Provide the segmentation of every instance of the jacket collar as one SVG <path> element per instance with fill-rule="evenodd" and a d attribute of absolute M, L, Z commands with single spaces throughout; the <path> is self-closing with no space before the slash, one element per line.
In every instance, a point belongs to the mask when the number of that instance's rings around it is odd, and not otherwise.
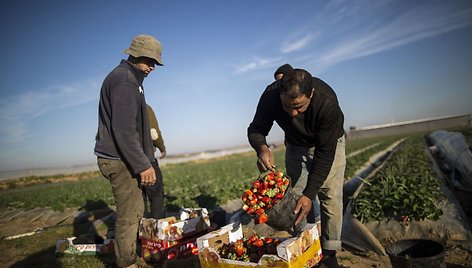
<path fill-rule="evenodd" d="M 126 66 L 127 66 L 127 68 L 131 70 L 137 81 L 142 85 L 143 82 L 145 77 L 145 73 L 140 69 L 134 65 L 134 64 L 127 60 L 123 59 L 120 64 Z"/>

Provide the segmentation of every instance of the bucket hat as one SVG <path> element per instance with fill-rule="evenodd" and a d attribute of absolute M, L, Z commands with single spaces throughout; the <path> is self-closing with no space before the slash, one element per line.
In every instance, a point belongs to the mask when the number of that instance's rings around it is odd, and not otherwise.
<path fill-rule="evenodd" d="M 161 56 L 162 52 L 162 47 L 160 43 L 157 39 L 152 36 L 148 35 L 136 35 L 133 39 L 129 48 L 125 49 L 124 53 L 128 54 L 134 57 L 147 57 L 155 60 L 158 65 L 163 65 Z"/>

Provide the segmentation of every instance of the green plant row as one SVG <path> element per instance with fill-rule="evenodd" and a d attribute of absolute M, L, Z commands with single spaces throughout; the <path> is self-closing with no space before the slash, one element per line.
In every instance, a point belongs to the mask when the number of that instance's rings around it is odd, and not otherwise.
<path fill-rule="evenodd" d="M 114 203 L 110 185 L 106 179 L 101 177 L 90 178 L 72 182 L 50 183 L 21 188 L 14 189 L 3 191 L 0 196 L 0 206 L 3 208 L 12 207 L 16 208 L 31 209 L 39 207 L 49 207 L 55 210 L 63 210 L 70 207 L 80 207 L 87 203 L 95 201 L 102 200 L 106 203 L 113 205 Z"/>
<path fill-rule="evenodd" d="M 167 209 L 177 210 L 183 207 L 193 207 L 200 206 L 212 208 L 222 205 L 228 201 L 240 197 L 243 191 L 259 174 L 256 165 L 256 154 L 252 152 L 228 156 L 216 159 L 186 163 L 166 165 L 162 167 L 164 179 L 165 202 Z M 70 182 L 50 183 L 1 191 L 0 200 L 0 207 L 5 208 L 12 207 L 16 208 L 31 209 L 38 207 L 49 207 L 55 210 L 61 210 L 71 207 L 79 207 L 85 204 L 101 200 L 110 205 L 114 205 L 113 196 L 109 182 L 101 176 Z M 277 168 L 284 170 L 284 148 L 273 150 Z"/>
<path fill-rule="evenodd" d="M 242 192 L 259 174 L 256 165 L 256 156 L 254 152 L 226 156 L 222 158 L 178 164 L 172 164 L 161 166 L 164 178 L 165 204 L 167 209 L 176 210 L 182 207 L 191 207 L 200 206 L 209 208 L 220 206 L 233 199 L 240 198 Z M 103 201 L 109 205 L 115 205 L 110 185 L 106 179 L 98 174 L 94 176 L 80 178 L 76 181 L 66 181 L 59 183 L 48 183 L 26 186 L 11 185 L 9 189 L 1 191 L 0 198 L 0 207 L 4 208 L 11 207 L 29 209 L 40 207 L 49 207 L 55 210 L 61 210 L 71 207 L 79 207 L 91 202 Z M 284 160 L 285 149 L 281 147 L 273 150 L 277 169 L 285 170 Z M 354 148 L 363 148 L 358 145 L 369 145 L 383 139 L 372 139 L 346 140 L 347 147 Z M 31 177 L 30 180 L 49 182 L 46 177 L 39 180 L 35 177 Z"/>
<path fill-rule="evenodd" d="M 380 142 L 384 142 L 386 139 L 390 139 L 392 137 L 366 137 L 368 138 L 364 138 L 346 139 L 346 155 L 348 155 L 359 150 L 363 149 Z"/>
<path fill-rule="evenodd" d="M 389 136 L 391 137 L 377 138 L 376 141 L 375 146 L 371 147 L 366 150 L 362 151 L 362 152 L 351 157 L 348 157 L 346 162 L 345 176 L 345 180 L 349 180 L 355 175 L 354 173 L 366 163 L 373 155 L 386 149 L 401 137 L 395 136 Z"/>
<path fill-rule="evenodd" d="M 439 205 L 445 198 L 440 190 L 440 182 L 432 171 L 432 166 L 426 153 L 422 136 L 412 136 L 400 145 L 400 147 L 385 164 L 362 189 L 359 195 L 352 201 L 351 212 L 353 216 L 362 222 L 367 222 L 375 220 L 389 219 L 393 219 L 405 221 L 430 219 L 435 221 L 442 215 L 442 211 Z"/>

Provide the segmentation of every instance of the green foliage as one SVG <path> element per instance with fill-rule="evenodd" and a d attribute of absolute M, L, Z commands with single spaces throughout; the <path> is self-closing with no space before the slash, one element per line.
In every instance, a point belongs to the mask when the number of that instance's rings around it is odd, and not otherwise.
<path fill-rule="evenodd" d="M 198 206 L 211 208 L 225 204 L 227 201 L 241 197 L 242 193 L 259 174 L 256 164 L 256 156 L 254 152 L 232 155 L 216 159 L 168 165 L 162 166 L 164 181 L 165 203 L 168 210 L 177 210 L 183 207 L 194 207 Z M 89 178 L 85 177 L 75 181 L 67 181 L 59 183 L 46 183 L 25 187 L 17 187 L 4 190 L 0 196 L 0 207 L 6 208 L 11 207 L 30 209 L 38 207 L 49 207 L 55 210 L 61 210 L 65 208 L 82 206 L 88 202 L 101 200 L 110 205 L 114 205 L 114 198 L 108 181 L 100 175 Z M 347 148 L 358 148 L 378 142 L 386 138 L 376 138 L 374 139 L 365 139 L 347 140 Z M 285 151 L 282 146 L 273 150 L 277 168 L 285 171 Z M 357 157 L 364 157 L 374 153 L 382 148 L 377 146 L 375 150 L 348 159 L 348 166 L 357 169 L 363 164 L 363 160 L 356 160 Z M 41 178 L 41 181 L 49 182 L 48 178 Z M 349 164 L 355 162 L 355 165 Z"/>
<path fill-rule="evenodd" d="M 351 209 L 352 215 L 362 222 L 392 218 L 399 220 L 406 215 L 411 220 L 422 220 L 427 219 L 436 220 L 442 215 L 442 211 L 439 207 L 440 203 L 445 199 L 440 190 L 440 182 L 434 174 L 431 168 L 431 164 L 425 152 L 424 144 L 421 136 L 414 136 L 405 141 L 386 163 L 384 167 L 363 187 L 361 192 L 353 202 Z"/>
<path fill-rule="evenodd" d="M 368 138 L 364 138 L 346 139 L 346 155 L 348 155 L 352 153 L 367 147 L 376 143 L 384 141 L 386 139 L 383 137 L 370 137 Z"/>
<path fill-rule="evenodd" d="M 259 175 L 256 165 L 256 158 L 255 153 L 244 153 L 210 160 L 168 165 L 162 167 L 164 179 L 165 201 L 168 210 L 177 210 L 183 207 L 193 207 L 200 206 L 210 208 L 221 205 L 232 199 L 239 198 L 243 191 L 249 183 Z M 49 207 L 55 210 L 61 210 L 71 207 L 79 207 L 91 201 L 103 200 L 109 205 L 114 205 L 114 200 L 109 182 L 103 176 L 93 178 L 83 179 L 71 182 L 49 183 L 14 189 L 4 190 L 0 196 L 0 207 L 4 208 L 11 207 L 29 209 L 40 207 Z M 277 168 L 284 170 L 284 157 L 285 149 L 278 148 L 273 151 Z"/>
<path fill-rule="evenodd" d="M 396 141 L 402 137 L 396 136 L 391 136 L 389 137 L 375 138 L 356 140 L 347 143 L 346 147 L 346 154 L 347 156 L 351 153 L 355 153 L 356 151 L 361 150 L 361 152 L 352 156 L 353 157 L 347 157 L 346 165 L 345 174 L 345 179 L 348 180 L 352 178 L 355 174 L 354 173 L 366 163 L 373 155 L 386 149 Z M 366 146 L 359 149 L 358 144 Z M 364 147 L 369 149 L 362 150 Z M 352 148 L 350 149 L 348 154 L 348 152 L 348 148 Z M 353 148 L 357 149 L 353 152 Z"/>
<path fill-rule="evenodd" d="M 376 175 L 377 181 L 370 182 L 372 186 L 366 186 L 355 202 L 357 217 L 363 221 L 385 217 L 412 216 L 416 219 L 440 217 L 441 212 L 436 208 L 442 199 L 437 190 L 439 186 L 423 153 L 417 137 L 408 142 L 416 145 L 404 145 L 401 151 L 409 151 L 408 147 L 417 148 L 411 153 L 397 157 L 396 164 L 390 164 L 380 173 Z M 165 197 L 167 209 L 198 206 L 209 207 L 221 205 L 232 199 L 239 198 L 242 193 L 259 174 L 256 165 L 256 157 L 254 152 L 203 161 L 163 166 Z M 0 208 L 12 207 L 30 209 L 37 207 L 48 207 L 58 210 L 71 207 L 79 207 L 99 201 L 104 201 L 109 205 L 115 205 L 109 182 L 98 174 L 89 174 L 76 181 L 53 183 L 60 176 L 46 177 L 25 178 L 17 184 L 13 183 L 0 193 Z M 17 239 L 0 241 L 0 250 L 10 257 L 15 267 L 108 267 L 113 261 L 113 256 L 106 256 L 107 260 L 98 256 L 54 256 L 56 240 L 72 236 L 72 228 L 60 227 L 49 229 L 36 235 Z M 346 155 L 379 142 L 383 144 L 348 159 L 349 169 L 355 170 L 365 163 L 365 159 L 391 144 L 386 138 L 370 138 L 364 139 L 346 140 Z M 277 148 L 274 152 L 277 168 L 284 170 L 284 148 Z M 472 130 L 463 133 L 470 142 Z"/>
<path fill-rule="evenodd" d="M 88 200 L 102 200 L 110 204 L 114 204 L 111 188 L 107 180 L 102 177 L 97 177 L 71 182 L 51 183 L 32 186 L 30 187 L 14 189 L 3 191 L 0 197 L 0 207 L 4 208 L 9 207 L 28 209 L 32 209 L 38 207 L 49 207 L 55 210 L 63 210 L 70 207 L 78 207 L 86 204 Z"/>
<path fill-rule="evenodd" d="M 256 164 L 257 159 L 254 152 L 243 154 L 233 155 L 218 159 L 196 162 L 173 165 L 167 165 L 162 168 L 164 179 L 165 198 L 167 208 L 177 210 L 182 207 L 194 207 L 198 206 L 212 208 L 223 204 L 232 199 L 240 198 L 247 187 L 259 174 Z M 284 159 L 285 150 L 281 148 L 273 151 L 277 169 L 285 170 Z"/>

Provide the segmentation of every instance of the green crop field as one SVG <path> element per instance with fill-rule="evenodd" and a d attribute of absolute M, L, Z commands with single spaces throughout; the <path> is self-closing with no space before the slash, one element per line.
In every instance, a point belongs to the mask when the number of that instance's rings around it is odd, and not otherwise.
<path fill-rule="evenodd" d="M 164 179 L 165 203 L 167 210 L 176 211 L 183 207 L 200 207 L 215 208 L 235 199 L 240 198 L 245 190 L 259 174 L 256 165 L 256 156 L 254 152 L 237 154 L 214 159 L 177 164 L 170 164 L 162 167 Z M 11 208 L 27 210 L 47 207 L 59 211 L 69 208 L 78 208 L 88 204 L 106 204 L 110 206 L 115 205 L 109 182 L 97 172 L 85 175 L 77 175 L 75 180 L 62 180 L 61 176 L 47 177 L 32 177 L 4 183 L 0 195 L 0 209 L 7 210 Z M 54 255 L 56 240 L 72 236 L 74 232 L 70 226 L 63 226 L 56 228 L 48 229 L 36 235 L 24 237 L 13 240 L 1 240 L 0 249 L 5 255 L 11 257 L 22 267 L 106 267 L 105 262 L 101 257 L 67 256 L 58 257 Z M 347 140 L 346 155 L 360 150 L 364 152 L 352 156 L 347 159 L 347 172 L 351 172 L 362 166 L 368 158 L 391 144 L 397 138 L 390 137 Z M 284 147 L 279 147 L 273 150 L 275 156 L 277 169 L 285 171 L 284 160 Z M 421 214 L 416 210 L 408 212 L 408 216 L 417 216 L 421 218 L 430 216 Z M 472 139 L 470 129 L 463 132 L 468 142 Z M 377 217 L 377 214 L 361 215 L 361 218 L 368 218 Z M 363 209 L 357 205 L 356 210 L 363 210 L 370 213 L 373 209 Z M 362 150 L 370 146 L 369 150 Z"/>
<path fill-rule="evenodd" d="M 167 210 L 178 210 L 182 207 L 194 207 L 199 206 L 211 208 L 219 206 L 232 199 L 239 198 L 242 193 L 259 174 L 256 165 L 256 158 L 255 153 L 245 153 L 209 160 L 186 163 L 165 165 L 162 169 L 164 179 L 165 199 Z M 115 205 L 109 182 L 99 174 L 95 177 L 57 183 L 38 184 L 28 187 L 18 187 L 2 191 L 0 198 L 0 207 L 5 208 L 12 207 L 16 208 L 31 209 L 37 207 L 49 207 L 55 210 L 61 210 L 71 207 L 79 207 L 91 201 L 103 200 L 109 205 Z M 284 170 L 284 148 L 274 149 L 277 168 Z"/>
<path fill-rule="evenodd" d="M 221 158 L 176 164 L 170 164 L 162 167 L 165 193 L 165 203 L 167 210 L 177 211 L 183 207 L 201 207 L 214 208 L 220 206 L 233 199 L 240 198 L 244 191 L 259 174 L 256 165 L 256 157 L 254 152 L 226 156 Z M 31 209 L 38 207 L 49 207 L 54 210 L 61 210 L 72 207 L 79 207 L 91 202 L 102 201 L 109 205 L 114 205 L 114 201 L 110 186 L 107 180 L 98 173 L 94 176 L 84 177 L 77 180 L 53 183 L 47 178 L 34 178 L 35 184 L 28 187 L 11 186 L 0 195 L 0 208 L 12 207 L 16 208 Z M 391 138 L 370 150 L 350 158 L 348 162 L 347 171 L 354 170 L 363 164 L 368 157 L 391 143 Z M 374 138 L 376 139 L 363 139 L 347 141 L 347 151 L 351 152 L 360 148 L 373 144 L 385 139 Z M 277 168 L 285 172 L 284 159 L 285 150 L 282 146 L 273 150 Z"/>
<path fill-rule="evenodd" d="M 224 205 L 227 201 L 242 197 L 244 189 L 248 188 L 253 180 L 259 176 L 259 172 L 256 166 L 256 156 L 254 152 L 237 154 L 214 159 L 176 164 L 169 164 L 162 167 L 165 193 L 165 205 L 167 210 L 176 211 L 183 207 L 202 207 L 213 208 Z M 97 172 L 91 175 L 80 177 L 76 180 L 52 183 L 50 177 L 34 177 L 29 179 L 34 180 L 34 185 L 23 187 L 10 184 L 8 189 L 1 191 L 0 200 L 0 208 L 14 208 L 31 209 L 39 207 L 48 207 L 54 210 L 61 210 L 72 207 L 79 207 L 92 202 L 102 201 L 109 205 L 115 205 L 109 182 Z M 372 148 L 354 156 L 347 158 L 346 177 L 351 176 L 354 171 L 361 166 L 374 154 L 390 145 L 397 137 L 385 137 L 350 140 L 346 141 L 346 154 L 351 153 L 374 144 Z M 279 147 L 273 150 L 277 169 L 285 171 L 284 161 L 285 147 Z M 29 180 L 26 178 L 19 181 Z"/>

